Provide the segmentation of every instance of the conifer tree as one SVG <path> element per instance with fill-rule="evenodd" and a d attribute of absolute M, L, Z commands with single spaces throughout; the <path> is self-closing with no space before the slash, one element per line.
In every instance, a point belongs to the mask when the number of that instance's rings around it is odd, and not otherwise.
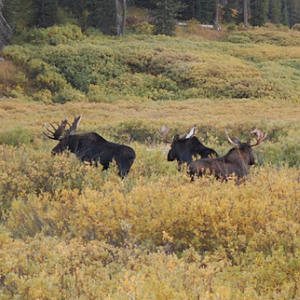
<path fill-rule="evenodd" d="M 263 26 L 265 23 L 267 19 L 267 1 L 265 0 L 251 0 L 250 3 L 251 14 L 251 18 L 250 21 L 252 26 Z"/>
<path fill-rule="evenodd" d="M 280 13 L 281 15 L 280 6 L 280 0 L 270 0 L 269 3 L 269 11 L 268 16 L 270 21 L 275 24 L 279 24 L 280 22 Z"/>
<path fill-rule="evenodd" d="M 45 28 L 53 26 L 56 23 L 57 19 L 58 8 L 58 4 L 57 0 L 33 0 L 32 3 L 31 8 L 31 12 L 33 16 L 31 25 L 34 26 Z"/>
<path fill-rule="evenodd" d="M 157 0 L 153 2 L 156 4 L 156 9 L 152 10 L 150 14 L 151 19 L 152 17 L 152 22 L 154 25 L 154 33 L 157 34 L 163 34 L 168 35 L 170 36 L 175 34 L 175 30 L 177 23 L 177 18 L 179 17 L 180 13 L 184 7 L 182 3 L 178 1 L 172 0 Z"/>

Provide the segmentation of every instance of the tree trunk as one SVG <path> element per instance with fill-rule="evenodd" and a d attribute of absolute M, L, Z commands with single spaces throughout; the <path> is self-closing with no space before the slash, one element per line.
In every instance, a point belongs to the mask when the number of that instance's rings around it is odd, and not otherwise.
<path fill-rule="evenodd" d="M 8 23 L 6 21 L 2 13 L 4 6 L 4 0 L 0 0 L 0 50 L 6 46 L 9 42 L 12 36 L 12 30 Z"/>
<path fill-rule="evenodd" d="M 244 8 L 243 6 L 244 10 L 243 8 L 244 16 L 244 24 L 247 29 L 249 25 L 248 24 L 248 2 L 247 0 L 243 0 L 243 4 Z"/>
<path fill-rule="evenodd" d="M 122 36 L 120 35 L 124 35 L 125 31 L 126 13 L 126 0 L 121 0 L 122 2 L 122 15 L 120 14 L 121 8 L 120 9 L 120 4 L 119 0 L 115 0 L 116 14 L 116 19 L 117 35 Z"/>
<path fill-rule="evenodd" d="M 218 31 L 222 28 L 220 26 L 219 23 L 219 17 L 220 1 L 218 0 L 216 0 L 216 13 L 214 21 L 214 23 Z"/>
<path fill-rule="evenodd" d="M 122 6 L 123 4 L 122 10 L 123 8 L 122 17 L 123 17 L 122 21 L 121 34 L 123 35 L 125 34 L 125 30 L 126 14 L 126 0 L 123 0 Z"/>

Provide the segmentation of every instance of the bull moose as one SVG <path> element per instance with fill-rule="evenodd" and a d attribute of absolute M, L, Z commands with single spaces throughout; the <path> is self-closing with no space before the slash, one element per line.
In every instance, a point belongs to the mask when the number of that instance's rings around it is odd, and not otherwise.
<path fill-rule="evenodd" d="M 224 180 L 228 180 L 229 177 L 234 176 L 237 182 L 240 182 L 246 178 L 249 173 L 249 166 L 253 165 L 255 164 L 253 152 L 251 147 L 258 145 L 266 138 L 267 134 L 263 134 L 260 130 L 256 129 L 249 133 L 254 135 L 256 139 L 256 143 L 251 146 L 250 136 L 246 143 L 242 143 L 237 137 L 234 137 L 233 142 L 230 138 L 226 130 L 226 136 L 229 141 L 234 147 L 224 156 L 210 159 L 199 159 L 195 161 L 190 164 L 188 169 L 188 173 L 191 177 L 192 182 L 195 175 L 201 176 L 204 174 L 214 175 L 218 179 Z"/>
<path fill-rule="evenodd" d="M 119 171 L 118 175 L 123 178 L 127 175 L 135 159 L 136 155 L 134 150 L 128 146 L 110 142 L 106 140 L 98 134 L 94 132 L 79 134 L 75 134 L 80 121 L 81 121 L 82 115 L 75 117 L 72 125 L 69 124 L 67 119 L 63 120 L 57 128 L 51 123 L 50 124 L 53 129 L 51 129 L 45 124 L 47 131 L 43 133 L 49 138 L 54 140 L 58 140 L 59 142 L 52 150 L 52 155 L 54 155 L 65 151 L 69 151 L 75 154 L 78 159 L 89 162 L 91 164 L 95 163 L 96 167 L 99 163 L 103 166 L 103 170 L 108 169 L 111 162 L 115 160 Z M 69 129 L 65 129 L 68 124 Z"/>
<path fill-rule="evenodd" d="M 200 154 L 201 158 L 216 157 L 218 156 L 217 152 L 213 149 L 207 147 L 200 142 L 198 138 L 194 136 L 195 130 L 196 125 L 195 124 L 188 134 L 180 138 L 179 134 L 174 135 L 173 141 L 169 141 L 167 137 L 168 133 L 170 129 L 164 125 L 162 128 L 162 132 L 161 136 L 162 140 L 166 143 L 171 143 L 171 148 L 168 153 L 167 158 L 168 161 L 172 161 L 177 160 L 178 164 L 178 170 L 181 171 L 181 165 L 186 162 L 188 164 L 192 163 L 193 156 L 195 157 Z"/>

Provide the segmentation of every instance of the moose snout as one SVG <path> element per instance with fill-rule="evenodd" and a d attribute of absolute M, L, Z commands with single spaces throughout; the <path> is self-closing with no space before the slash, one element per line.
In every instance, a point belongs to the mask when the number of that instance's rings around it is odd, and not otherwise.
<path fill-rule="evenodd" d="M 56 155 L 56 151 L 52 150 L 51 153 L 52 156 L 55 156 Z"/>

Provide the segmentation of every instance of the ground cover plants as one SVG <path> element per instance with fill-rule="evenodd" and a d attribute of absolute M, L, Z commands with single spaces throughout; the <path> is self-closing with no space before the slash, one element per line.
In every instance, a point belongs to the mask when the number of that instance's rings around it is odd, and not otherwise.
<path fill-rule="evenodd" d="M 254 30 L 249 33 L 235 32 L 216 41 L 207 41 L 199 35 L 193 35 L 189 38 L 179 36 L 172 38 L 148 35 L 134 35 L 123 38 L 110 37 L 86 33 L 82 35 L 79 29 L 74 26 L 59 27 L 55 26 L 47 29 L 35 30 L 18 39 L 18 44 L 6 47 L 3 52 L 4 57 L 13 62 L 20 70 L 20 74 L 15 80 L 14 89 L 2 87 L 4 95 L 18 97 L 23 95 L 30 96 L 37 101 L 63 103 L 71 101 L 92 102 L 114 102 L 121 99 L 166 100 L 185 100 L 191 98 L 259 98 L 266 97 L 299 101 L 299 47 L 298 43 L 300 32 L 296 30 L 273 31 L 269 29 Z"/>
<path fill-rule="evenodd" d="M 196 35 L 172 38 L 135 36 L 125 39 L 77 35 L 76 29 L 63 31 L 64 39 L 51 35 L 51 43 L 47 39 L 47 32 L 29 34 L 23 44 L 8 47 L 3 51 L 6 58 L 5 68 L 0 68 L 0 272 L 0 299 L 296 299 L 300 297 L 299 290 L 300 173 L 299 124 L 300 109 L 298 89 L 299 49 L 295 42 L 289 47 L 263 43 L 249 34 L 247 43 L 228 41 L 205 41 Z M 168 162 L 166 156 L 170 145 L 162 142 L 158 134 L 164 124 L 170 127 L 169 138 L 178 133 L 184 136 L 195 123 L 199 140 L 223 156 L 231 147 L 225 136 L 225 129 L 245 142 L 250 131 L 257 127 L 268 134 L 267 139 L 254 149 L 256 165 L 250 168 L 249 179 L 238 187 L 232 180 L 225 184 L 210 177 L 198 178 L 192 183 L 186 173 L 186 167 L 178 173 L 176 162 Z M 135 149 L 137 156 L 128 176 L 123 181 L 117 174 L 117 168 L 113 163 L 108 172 L 81 162 L 74 155 L 68 154 L 52 157 L 50 151 L 57 144 L 43 135 L 44 124 L 50 122 L 56 124 L 67 117 L 70 121 L 80 114 L 84 115 L 77 133 L 95 131 L 108 140 L 129 145 Z M 245 93 L 236 97 L 237 85 L 244 83 L 246 88 L 238 88 Z M 55 27 L 50 33 L 60 32 Z M 84 68 L 91 62 L 94 66 Z"/>

